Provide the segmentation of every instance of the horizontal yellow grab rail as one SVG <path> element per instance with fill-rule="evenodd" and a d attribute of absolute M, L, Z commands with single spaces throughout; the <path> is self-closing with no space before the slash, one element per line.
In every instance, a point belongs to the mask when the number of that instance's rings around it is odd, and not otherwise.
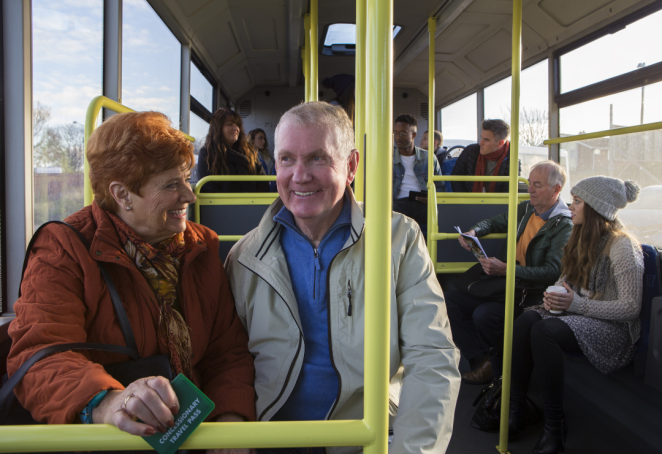
<path fill-rule="evenodd" d="M 460 235 L 457 233 L 434 233 L 428 236 L 435 240 L 446 240 L 457 239 Z M 480 237 L 480 239 L 500 239 L 508 237 L 505 233 L 493 233 L 495 234 L 490 234 Z"/>
<path fill-rule="evenodd" d="M 479 262 L 438 262 L 435 267 L 436 274 L 447 274 L 462 273 L 466 271 L 473 266 Z"/>
<path fill-rule="evenodd" d="M 235 242 L 240 240 L 245 235 L 218 235 L 218 238 L 220 242 Z"/>
<path fill-rule="evenodd" d="M 451 175 L 434 175 L 432 179 L 434 181 L 480 181 L 491 182 L 495 181 L 500 182 L 506 182 L 510 181 L 509 176 L 492 176 L 458 175 L 453 176 Z M 518 181 L 528 184 L 528 179 L 522 176 L 518 177 Z"/>
<path fill-rule="evenodd" d="M 84 131 L 84 145 L 85 149 L 84 162 L 84 206 L 92 204 L 93 198 L 93 194 L 89 177 L 89 164 L 87 158 L 87 146 L 89 138 L 95 129 L 98 121 L 99 114 L 102 108 L 106 108 L 117 113 L 123 113 L 134 112 L 134 110 L 115 101 L 104 96 L 98 96 L 93 98 L 89 105 L 86 113 Z M 195 139 L 189 135 L 184 133 L 185 137 L 191 142 L 195 142 Z"/>
<path fill-rule="evenodd" d="M 363 446 L 373 442 L 375 435 L 363 420 L 347 420 L 341 421 L 254 422 L 226 423 L 203 423 L 182 446 L 182 449 L 243 448 L 350 446 Z M 140 437 L 131 435 L 112 426 L 101 424 L 84 425 L 80 424 L 62 425 L 0 426 L 0 452 L 35 452 L 108 450 L 110 446 L 113 451 L 124 450 L 148 450 L 152 448 Z"/>
<path fill-rule="evenodd" d="M 648 131 L 662 129 L 662 122 L 654 122 L 656 123 L 651 123 L 607 130 L 590 133 L 576 135 L 549 139 L 544 141 L 543 144 L 547 145 L 571 142 L 590 139 L 607 137 Z"/>

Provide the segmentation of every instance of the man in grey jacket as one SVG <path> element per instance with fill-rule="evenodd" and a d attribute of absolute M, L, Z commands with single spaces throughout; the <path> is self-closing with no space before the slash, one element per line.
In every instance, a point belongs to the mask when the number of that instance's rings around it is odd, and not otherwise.
<path fill-rule="evenodd" d="M 259 225 L 234 246 L 227 259 L 226 266 L 238 314 L 249 334 L 249 349 L 255 357 L 256 413 L 259 421 L 280 420 L 338 420 L 363 418 L 364 324 L 364 215 L 349 186 L 357 170 L 359 155 L 354 146 L 352 125 L 344 111 L 322 101 L 295 106 L 283 115 L 275 131 L 275 153 L 279 197 L 267 210 Z M 392 219 L 392 260 L 390 312 L 390 404 L 393 435 L 389 450 L 394 453 L 444 453 L 449 442 L 460 379 L 458 369 L 459 353 L 452 341 L 443 296 L 419 228 L 413 220 L 394 212 Z M 326 454 L 358 453 L 362 447 L 326 447 Z M 300 452 L 324 453 L 323 447 Z M 284 452 L 276 449 L 263 452 L 275 453 Z"/>

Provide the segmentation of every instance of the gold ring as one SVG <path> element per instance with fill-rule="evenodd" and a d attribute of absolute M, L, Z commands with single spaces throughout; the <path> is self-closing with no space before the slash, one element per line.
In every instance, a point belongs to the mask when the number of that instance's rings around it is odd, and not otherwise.
<path fill-rule="evenodd" d="M 127 399 L 126 397 L 123 403 L 121 408 L 126 411 L 126 406 L 129 400 L 133 397 L 134 397 L 132 394 L 127 397 Z"/>

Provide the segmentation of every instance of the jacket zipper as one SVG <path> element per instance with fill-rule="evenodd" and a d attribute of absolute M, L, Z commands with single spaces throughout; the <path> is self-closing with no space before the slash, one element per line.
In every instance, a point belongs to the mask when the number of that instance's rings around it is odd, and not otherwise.
<path fill-rule="evenodd" d="M 314 270 L 313 291 L 313 299 L 316 300 L 316 285 L 318 268 L 319 262 L 319 258 L 318 249 L 315 247 L 313 247 L 314 257 Z"/>
<path fill-rule="evenodd" d="M 348 306 L 348 310 L 347 315 L 351 317 L 352 315 L 352 292 L 351 287 L 350 280 L 348 280 L 347 287 L 347 295 L 349 303 Z"/>
<path fill-rule="evenodd" d="M 301 328 L 297 323 L 299 330 L 299 337 L 297 350 L 288 371 L 282 389 L 272 403 L 267 406 L 256 420 L 260 421 L 264 416 L 280 399 L 284 393 L 292 374 L 296 362 L 301 350 L 303 336 Z M 279 292 L 262 276 L 242 263 L 242 265 L 251 272 L 256 275 L 269 285 L 280 298 L 285 302 L 285 300 Z M 287 303 L 285 303 L 293 319 L 296 320 Z"/>

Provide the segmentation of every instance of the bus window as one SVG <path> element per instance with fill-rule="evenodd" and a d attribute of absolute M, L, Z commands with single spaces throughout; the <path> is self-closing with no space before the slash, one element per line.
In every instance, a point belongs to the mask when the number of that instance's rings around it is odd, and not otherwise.
<path fill-rule="evenodd" d="M 49 220 L 62 220 L 83 207 L 83 173 L 85 112 L 91 98 L 102 94 L 103 0 L 73 3 L 33 0 L 32 5 L 33 108 L 34 230 Z"/>
<path fill-rule="evenodd" d="M 441 131 L 444 138 L 443 146 L 450 148 L 457 145 L 467 145 L 476 143 L 477 139 L 476 121 L 477 111 L 476 103 L 477 101 L 477 96 L 475 93 L 441 109 Z"/>

